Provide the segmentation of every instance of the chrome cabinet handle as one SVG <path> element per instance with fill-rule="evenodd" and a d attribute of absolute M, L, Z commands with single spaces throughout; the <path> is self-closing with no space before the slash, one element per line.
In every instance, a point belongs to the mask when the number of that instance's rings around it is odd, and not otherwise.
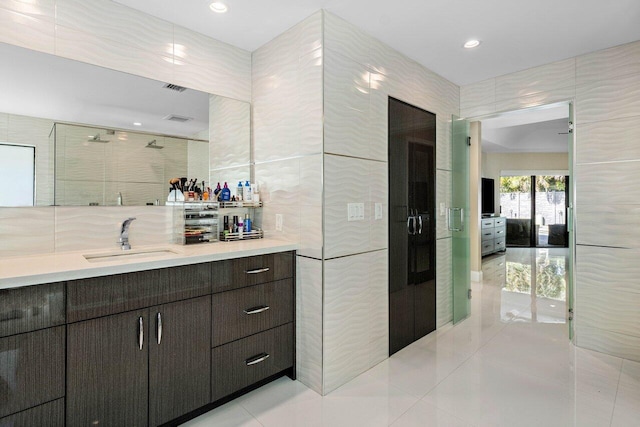
<path fill-rule="evenodd" d="M 257 274 L 267 272 L 271 269 L 268 267 L 263 267 L 265 268 L 261 268 L 250 270 L 245 271 L 246 274 Z"/>
<path fill-rule="evenodd" d="M 257 306 L 259 307 L 255 307 L 243 310 L 244 313 L 248 315 L 256 314 L 264 312 L 270 309 L 270 307 L 268 306 Z"/>
<path fill-rule="evenodd" d="M 144 332 L 143 317 L 139 317 L 138 322 L 139 329 L 138 330 L 138 340 L 139 350 L 143 350 L 144 336 Z"/>
<path fill-rule="evenodd" d="M 423 226 L 422 215 L 418 215 L 418 221 L 419 227 L 418 234 L 422 234 Z"/>
<path fill-rule="evenodd" d="M 257 355 L 245 360 L 246 365 L 249 366 L 254 365 L 260 363 L 264 361 L 270 357 L 270 355 L 266 353 L 262 353 L 262 354 Z"/>
<path fill-rule="evenodd" d="M 161 343 L 162 339 L 163 326 L 162 325 L 162 317 L 160 312 L 158 312 L 157 315 L 157 343 L 158 345 Z"/>

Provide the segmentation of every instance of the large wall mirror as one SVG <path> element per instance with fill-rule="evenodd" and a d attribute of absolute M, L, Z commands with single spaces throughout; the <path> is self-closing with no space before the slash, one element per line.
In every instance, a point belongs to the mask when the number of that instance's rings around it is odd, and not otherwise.
<path fill-rule="evenodd" d="M 0 43 L 0 54 L 3 59 L 0 75 L 0 147 L 7 156 L 17 151 L 13 147 L 32 147 L 35 152 L 35 160 L 30 171 L 17 171 L 14 179 L 8 178 L 0 190 L 2 206 L 99 206 L 164 204 L 167 198 L 170 178 L 186 177 L 212 187 L 218 182 L 229 181 L 230 186 L 251 178 L 251 126 L 250 107 L 248 103 L 173 85 L 10 45 Z M 20 178 L 22 187 L 28 175 L 33 175 L 34 196 L 28 197 L 11 196 Z M 3 162 L 18 165 L 18 159 L 4 158 Z"/>

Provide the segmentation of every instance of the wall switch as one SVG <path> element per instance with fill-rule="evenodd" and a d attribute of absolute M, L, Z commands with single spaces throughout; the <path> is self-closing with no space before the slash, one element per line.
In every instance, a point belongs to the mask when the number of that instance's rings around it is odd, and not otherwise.
<path fill-rule="evenodd" d="M 446 204 L 444 203 L 440 203 L 440 216 L 444 216 L 446 213 Z"/>
<path fill-rule="evenodd" d="M 276 214 L 275 227 L 276 231 L 278 231 L 282 232 L 283 230 L 283 215 L 281 214 Z"/>
<path fill-rule="evenodd" d="M 375 203 L 375 217 L 374 215 L 375 220 L 382 220 L 383 216 L 383 214 L 382 203 Z"/>
<path fill-rule="evenodd" d="M 347 208 L 348 206 L 348 221 L 357 221 L 364 220 L 364 203 L 348 203 Z"/>

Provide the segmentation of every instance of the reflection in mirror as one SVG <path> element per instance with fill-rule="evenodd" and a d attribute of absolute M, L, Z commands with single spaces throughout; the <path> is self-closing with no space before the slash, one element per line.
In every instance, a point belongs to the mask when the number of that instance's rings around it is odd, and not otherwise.
<path fill-rule="evenodd" d="M 30 50 L 0 43 L 0 52 L 4 64 L 0 71 L 0 144 L 35 147 L 35 205 L 87 206 L 92 205 L 143 205 L 157 202 L 164 205 L 169 187 L 168 180 L 175 177 L 195 178 L 209 186 L 214 182 L 250 179 L 250 105 L 246 103 Z"/>

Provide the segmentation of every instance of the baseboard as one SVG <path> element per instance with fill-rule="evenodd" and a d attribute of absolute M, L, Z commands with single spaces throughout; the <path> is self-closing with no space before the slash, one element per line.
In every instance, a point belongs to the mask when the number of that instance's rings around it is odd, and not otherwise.
<path fill-rule="evenodd" d="M 483 277 L 483 272 L 481 271 L 473 271 L 472 269 L 471 274 L 471 281 L 475 282 L 479 282 L 482 281 Z"/>

